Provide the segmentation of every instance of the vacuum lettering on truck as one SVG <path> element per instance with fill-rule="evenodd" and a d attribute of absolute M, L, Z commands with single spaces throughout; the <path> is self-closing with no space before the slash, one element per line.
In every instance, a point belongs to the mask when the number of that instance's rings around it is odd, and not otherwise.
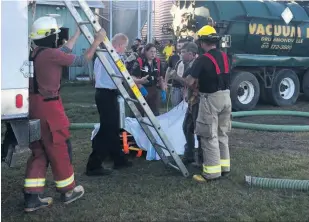
<path fill-rule="evenodd" d="M 277 25 L 256 23 L 249 23 L 249 35 L 257 35 L 261 36 L 261 49 L 284 50 L 291 50 L 294 44 L 302 44 L 305 38 L 309 38 L 309 26 L 304 29 L 298 26 Z"/>

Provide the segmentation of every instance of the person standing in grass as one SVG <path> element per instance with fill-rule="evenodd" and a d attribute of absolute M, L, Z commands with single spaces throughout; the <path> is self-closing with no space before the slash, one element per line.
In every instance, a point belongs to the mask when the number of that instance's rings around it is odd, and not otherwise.
<path fill-rule="evenodd" d="M 147 78 L 148 82 L 143 84 L 139 84 L 139 88 L 150 108 L 155 116 L 159 116 L 160 114 L 159 110 L 160 106 L 160 96 L 162 102 L 166 102 L 166 85 L 163 76 L 163 71 L 161 61 L 157 56 L 157 50 L 154 44 L 148 43 L 144 48 L 143 54 L 137 60 L 134 64 L 131 74 L 135 82 L 139 78 Z M 143 116 L 144 114 L 140 106 L 138 107 Z"/>
<path fill-rule="evenodd" d="M 187 78 L 188 86 L 194 86 L 198 81 L 200 102 L 199 103 L 199 109 L 195 127 L 196 134 L 200 137 L 201 145 L 203 152 L 203 169 L 201 175 L 194 175 L 193 179 L 201 182 L 205 182 L 217 179 L 228 174 L 230 170 L 229 138 L 227 133 L 231 131 L 231 110 L 232 108 L 230 94 L 230 68 L 227 54 L 218 49 L 217 46 L 221 38 L 212 26 L 206 25 L 197 32 L 199 47 L 204 50 L 205 54 L 199 56 L 196 60 L 192 68 L 192 71 Z"/>
<path fill-rule="evenodd" d="M 181 54 L 184 67 L 184 72 L 181 78 L 177 72 L 177 71 L 172 72 L 171 78 L 177 81 L 187 88 L 187 92 L 185 98 L 188 106 L 183 124 L 183 131 L 186 139 L 185 150 L 183 160 L 184 164 L 188 164 L 193 163 L 197 166 L 201 165 L 202 159 L 199 136 L 197 137 L 199 146 L 198 150 L 197 155 L 194 155 L 195 145 L 195 139 L 194 134 L 196 124 L 197 114 L 198 116 L 199 104 L 198 87 L 196 84 L 193 89 L 186 84 L 186 78 L 192 71 L 192 67 L 196 59 L 198 52 L 198 46 L 192 42 L 188 42 L 190 43 L 185 43 L 181 50 Z M 193 157 L 196 156 L 196 158 Z"/>
<path fill-rule="evenodd" d="M 90 154 L 86 168 L 86 175 L 91 176 L 98 176 L 109 175 L 112 171 L 108 169 L 104 169 L 102 165 L 103 161 L 109 156 L 111 157 L 114 163 L 114 169 L 126 168 L 132 166 L 132 162 L 128 161 L 122 149 L 120 138 L 120 129 L 119 108 L 118 99 L 119 93 L 117 87 L 105 69 L 99 58 L 96 58 L 94 66 L 95 80 L 95 89 L 96 87 L 95 100 L 100 118 L 100 129 L 92 141 L 92 153 Z M 112 44 L 119 56 L 123 55 L 128 45 L 128 37 L 122 33 L 117 33 L 112 40 Z M 107 59 L 118 76 L 122 76 L 111 57 L 109 55 Z M 136 84 L 142 84 L 148 82 L 146 78 L 142 79 L 135 79 Z M 116 80 L 121 81 L 118 77 Z"/>
<path fill-rule="evenodd" d="M 57 190 L 61 194 L 61 198 L 64 204 L 69 204 L 83 196 L 84 192 L 84 188 L 80 185 L 76 187 L 72 159 L 72 149 L 70 141 L 70 134 L 69 129 L 70 123 L 64 109 L 60 95 L 60 83 L 63 67 L 81 67 L 91 60 L 97 48 L 106 36 L 106 32 L 102 29 L 96 36 L 90 48 L 86 51 L 84 55 L 78 56 L 71 54 L 73 48 L 80 35 L 80 30 L 78 29 L 73 37 L 68 40 L 61 48 L 57 47 L 58 34 L 61 31 L 56 19 L 51 16 L 45 16 L 37 19 L 33 24 L 30 36 L 36 46 L 30 57 L 34 65 L 34 72 L 33 77 L 29 78 L 29 119 L 39 119 L 41 128 L 41 139 L 30 144 L 30 148 L 32 153 L 27 163 L 26 176 L 24 186 L 24 194 L 25 204 L 24 211 L 31 212 L 51 205 L 54 200 L 50 197 L 42 198 L 41 195 L 44 191 L 47 169 L 50 164 L 51 166 Z"/>

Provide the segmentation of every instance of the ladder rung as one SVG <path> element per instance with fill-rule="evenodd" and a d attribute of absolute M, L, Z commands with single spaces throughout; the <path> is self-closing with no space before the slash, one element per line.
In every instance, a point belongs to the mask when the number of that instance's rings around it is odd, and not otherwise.
<path fill-rule="evenodd" d="M 107 49 L 100 49 L 102 48 L 98 49 L 95 51 L 102 52 L 107 52 Z"/>
<path fill-rule="evenodd" d="M 141 121 L 141 124 L 144 124 L 149 126 L 154 127 L 152 124 L 145 121 Z"/>
<path fill-rule="evenodd" d="M 179 171 L 180 170 L 179 167 L 176 166 L 169 162 L 168 165 L 175 169 Z"/>
<path fill-rule="evenodd" d="M 114 77 L 122 79 L 124 78 L 121 76 L 119 76 L 114 74 L 110 74 L 111 77 Z"/>
<path fill-rule="evenodd" d="M 78 22 L 78 26 L 79 25 L 91 24 L 90 21 L 80 21 L 82 22 Z"/>
<path fill-rule="evenodd" d="M 161 149 L 168 150 L 166 147 L 161 145 L 157 143 L 155 143 L 154 146 L 157 146 L 161 148 Z"/>
<path fill-rule="evenodd" d="M 135 103 L 139 103 L 139 101 L 135 99 L 133 99 L 129 97 L 127 98 L 126 99 L 126 100 L 131 101 Z"/>

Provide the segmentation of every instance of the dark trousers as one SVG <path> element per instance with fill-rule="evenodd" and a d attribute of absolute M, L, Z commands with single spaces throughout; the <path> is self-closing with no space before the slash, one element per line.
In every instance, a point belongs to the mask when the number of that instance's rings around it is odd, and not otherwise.
<path fill-rule="evenodd" d="M 98 132 L 92 141 L 92 147 L 93 151 L 90 155 L 87 166 L 87 170 L 92 170 L 97 169 L 102 167 L 102 163 L 107 156 L 110 156 L 114 162 L 115 165 L 119 165 L 123 164 L 126 160 L 125 154 L 123 153 L 120 140 L 119 111 L 119 105 L 117 99 L 118 93 L 116 90 L 102 89 L 96 89 L 95 100 L 100 117 L 100 128 Z"/>
<path fill-rule="evenodd" d="M 159 110 L 160 106 L 160 93 L 159 89 L 155 86 L 150 86 L 152 87 L 145 87 L 148 92 L 148 94 L 145 99 L 149 106 L 155 116 L 159 116 L 160 114 Z"/>
<path fill-rule="evenodd" d="M 160 108 L 160 90 L 155 86 L 147 86 L 145 87 L 148 93 L 148 94 L 145 98 L 146 101 L 149 107 L 155 116 L 159 116 L 160 114 L 159 110 Z M 128 117 L 135 118 L 134 114 L 133 113 L 130 109 L 128 105 L 127 104 L 126 112 L 126 116 Z M 138 109 L 142 116 L 145 116 L 144 110 L 140 104 L 136 104 L 137 109 Z M 135 99 L 135 98 L 132 92 L 130 95 L 130 97 Z"/>
<path fill-rule="evenodd" d="M 186 112 L 183 124 L 183 130 L 186 140 L 184 156 L 189 159 L 194 159 L 195 142 L 194 133 L 196 122 L 197 117 L 199 108 L 199 103 L 195 103 L 197 104 L 192 105 L 192 107 L 188 107 L 187 112 Z M 199 146 L 200 148 L 200 140 L 199 136 L 197 137 Z"/>

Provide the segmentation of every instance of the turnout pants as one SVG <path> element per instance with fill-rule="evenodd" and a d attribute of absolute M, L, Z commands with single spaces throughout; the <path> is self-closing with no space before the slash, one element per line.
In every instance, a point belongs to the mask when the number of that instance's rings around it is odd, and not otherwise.
<path fill-rule="evenodd" d="M 207 179 L 212 179 L 217 178 L 221 176 L 221 172 L 230 172 L 230 158 L 228 142 L 228 137 L 227 133 L 231 131 L 231 107 L 230 90 L 225 90 L 223 91 L 219 91 L 210 94 L 200 93 L 200 99 L 199 110 L 196 125 L 196 132 L 200 137 L 204 160 L 203 165 L 203 176 Z"/>
<path fill-rule="evenodd" d="M 27 163 L 26 175 L 24 187 L 24 191 L 27 193 L 43 193 L 45 184 L 46 173 L 49 163 L 51 167 L 57 190 L 62 193 L 72 190 L 75 186 L 73 167 L 71 163 L 71 148 L 69 140 L 70 135 L 69 130 L 69 121 L 64 111 L 61 99 L 45 101 L 41 95 L 35 94 L 30 94 L 29 107 L 30 118 L 36 119 L 40 119 L 41 129 L 41 139 L 30 144 L 30 147 L 32 154 Z"/>
<path fill-rule="evenodd" d="M 191 108 L 188 107 L 186 112 L 183 124 L 183 130 L 186 140 L 185 148 L 184 157 L 188 159 L 194 159 L 195 140 L 194 135 L 195 135 L 194 132 L 196 125 L 196 121 L 198 114 L 199 107 L 199 103 L 195 103 Z M 200 139 L 198 135 L 199 148 L 200 150 Z"/>
<path fill-rule="evenodd" d="M 96 89 L 95 100 L 100 117 L 100 128 L 98 132 L 92 141 L 92 146 L 93 150 L 89 157 L 87 166 L 87 170 L 93 170 L 101 168 L 104 160 L 109 155 L 113 160 L 115 164 L 122 164 L 126 161 L 125 156 L 122 150 L 120 138 L 120 131 L 119 106 L 117 98 L 118 94 L 117 90 L 103 89 Z"/>

